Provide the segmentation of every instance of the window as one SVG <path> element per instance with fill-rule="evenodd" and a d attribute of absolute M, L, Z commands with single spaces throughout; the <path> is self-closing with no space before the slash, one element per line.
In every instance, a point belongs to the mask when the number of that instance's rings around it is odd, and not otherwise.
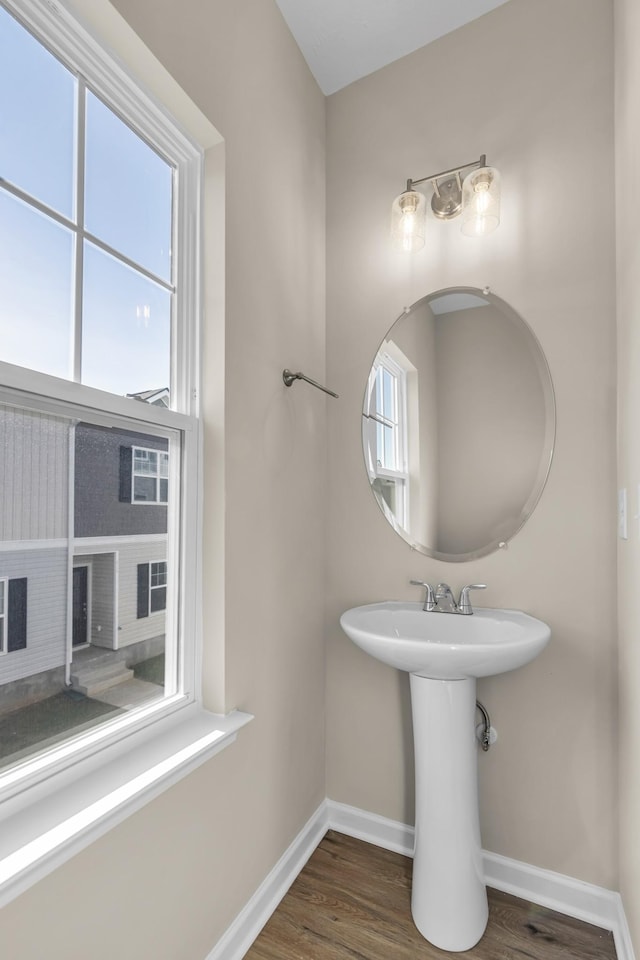
<path fill-rule="evenodd" d="M 147 564 L 139 564 L 137 570 L 137 618 L 140 619 L 165 610 L 166 604 L 167 574 L 167 561 L 158 561 Z"/>
<path fill-rule="evenodd" d="M 182 131 L 187 130 L 208 150 L 219 177 L 207 181 L 206 231 L 216 242 L 209 247 L 207 274 L 224 284 L 224 266 L 210 250 L 224 247 L 224 168 L 220 135 L 124 21 L 105 0 L 83 4 L 82 15 L 98 37 L 106 27 L 113 58 L 58 0 L 0 0 L 0 271 L 0 462 L 2 466 L 0 570 L 5 605 L 15 580 L 23 582 L 22 629 L 14 634 L 8 613 L 7 656 L 0 657 L 0 667 L 20 672 L 39 642 L 48 656 L 73 648 L 73 623 L 77 620 L 79 639 L 91 631 L 92 653 L 128 657 L 139 631 L 153 625 L 155 634 L 166 634 L 166 665 L 155 701 L 95 716 L 105 706 L 66 687 L 76 661 L 53 667 L 64 674 L 62 698 L 71 712 L 88 707 L 94 714 L 84 725 L 54 733 L 49 716 L 39 729 L 48 731 L 48 741 L 34 740 L 19 756 L 6 750 L 11 718 L 23 721 L 24 687 L 19 677 L 0 686 L 0 906 L 6 903 L 141 806 L 233 742 L 251 716 L 238 710 L 224 716 L 204 710 L 196 681 L 199 514 L 198 338 L 202 152 Z M 171 245 L 168 258 L 159 243 L 140 247 L 138 226 L 161 222 L 138 188 L 131 204 L 126 173 L 139 168 L 134 157 L 125 172 L 111 153 L 115 176 L 96 187 L 122 191 L 102 206 L 111 216 L 139 218 L 122 232 L 105 223 L 86 191 L 86 216 L 77 208 L 81 185 L 75 175 L 88 157 L 98 170 L 112 139 L 93 151 L 81 125 L 111 122 L 102 104 L 163 162 L 154 171 L 171 170 Z M 163 449 L 168 455 L 168 503 L 148 507 L 119 499 L 119 448 Z M 166 610 L 146 620 L 136 620 L 136 563 L 166 562 Z M 92 357 L 114 359 L 106 341 L 129 336 L 120 352 L 124 369 L 142 342 L 145 351 L 132 379 L 123 385 L 115 368 L 96 371 L 108 384 L 92 380 Z M 142 66 L 152 97 L 141 91 L 133 78 Z M 158 104 L 170 101 L 180 117 L 177 126 Z M 28 59 L 19 42 L 27 36 L 35 63 Z M 19 211 L 8 236 L 6 209 Z M 127 616 L 111 588 L 116 577 Z M 169 302 L 170 340 L 162 334 Z M 135 289 L 119 282 L 130 270 Z M 20 721 L 17 726 L 32 732 L 37 728 Z M 95 606 L 85 618 L 84 601 Z"/>
<path fill-rule="evenodd" d="M 6 579 L 0 579 L 0 655 L 12 652 L 26 648 L 27 634 L 26 628 L 27 618 L 27 579 L 23 578 Z"/>
<path fill-rule="evenodd" d="M 166 605 L 167 562 L 165 561 L 150 563 L 150 592 L 149 596 L 150 604 L 150 612 L 152 613 L 164 610 Z"/>
<path fill-rule="evenodd" d="M 406 449 L 406 372 L 390 355 L 379 353 L 370 375 L 367 394 L 368 399 L 364 422 L 365 437 L 368 454 L 368 469 L 373 489 L 379 500 L 401 526 L 406 527 L 408 523 L 408 506 L 407 487 L 408 475 Z"/>
<path fill-rule="evenodd" d="M 7 651 L 7 621 L 8 621 L 6 604 L 8 582 L 5 578 L 0 581 L 0 654 L 5 654 Z"/>
<path fill-rule="evenodd" d="M 168 493 L 168 454 L 160 451 L 134 447 L 132 459 L 133 476 L 132 481 L 132 502 L 139 503 L 167 503 Z"/>
<path fill-rule="evenodd" d="M 4 467 L 0 517 L 0 653 L 21 655 L 0 657 L 0 799 L 5 775 L 19 762 L 21 775 L 36 780 L 73 760 L 73 749 L 84 752 L 87 731 L 108 743 L 196 699 L 195 673 L 198 414 L 197 390 L 199 219 L 202 152 L 75 26 L 66 11 L 31 0 L 0 0 L 0 322 L 0 458 Z M 23 713 L 24 738 L 3 736 L 4 724 Z M 129 697 L 126 684 L 134 677 L 143 697 Z"/>

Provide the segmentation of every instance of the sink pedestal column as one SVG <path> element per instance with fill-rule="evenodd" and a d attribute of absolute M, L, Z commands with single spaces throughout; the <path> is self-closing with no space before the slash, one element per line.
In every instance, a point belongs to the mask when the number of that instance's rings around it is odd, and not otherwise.
<path fill-rule="evenodd" d="M 452 680 L 434 680 L 410 674 L 414 739 L 416 795 L 416 820 L 412 891 L 412 915 L 418 930 L 431 943 L 443 950 L 464 951 L 473 947 L 483 935 L 489 916 L 482 866 L 478 806 L 477 773 L 477 750 L 475 734 L 476 684 L 474 679 Z"/>

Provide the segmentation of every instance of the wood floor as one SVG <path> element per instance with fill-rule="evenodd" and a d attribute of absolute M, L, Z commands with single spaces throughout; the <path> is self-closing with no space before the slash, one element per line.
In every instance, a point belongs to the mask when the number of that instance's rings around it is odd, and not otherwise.
<path fill-rule="evenodd" d="M 247 954 L 244 960 L 442 960 L 446 957 L 484 960 L 616 960 L 612 933 L 496 891 L 489 890 L 490 919 L 484 936 L 476 947 L 462 954 L 442 951 L 425 942 L 413 924 L 410 912 L 411 859 L 331 831 L 324 838 Z"/>

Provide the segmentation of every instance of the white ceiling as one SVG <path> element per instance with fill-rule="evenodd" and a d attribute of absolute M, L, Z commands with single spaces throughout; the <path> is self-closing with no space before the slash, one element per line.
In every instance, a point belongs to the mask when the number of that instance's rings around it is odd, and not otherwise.
<path fill-rule="evenodd" d="M 328 95 L 473 20 L 505 2 L 507 0 L 275 0 L 279 7 L 304 57 L 323 92 Z"/>

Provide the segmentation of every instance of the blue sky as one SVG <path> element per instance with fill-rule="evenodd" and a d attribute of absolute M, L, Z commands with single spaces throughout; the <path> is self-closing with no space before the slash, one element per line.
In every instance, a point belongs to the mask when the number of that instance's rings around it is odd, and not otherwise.
<path fill-rule="evenodd" d="M 0 177 L 71 220 L 76 220 L 76 126 L 78 85 L 75 77 L 0 6 Z M 0 359 L 59 376 L 72 377 L 75 233 L 0 187 Z M 170 283 L 172 168 L 88 90 L 86 112 L 84 228 L 156 276 Z M 82 382 L 120 395 L 169 385 L 171 294 L 165 288 L 85 240 L 84 256 Z"/>

